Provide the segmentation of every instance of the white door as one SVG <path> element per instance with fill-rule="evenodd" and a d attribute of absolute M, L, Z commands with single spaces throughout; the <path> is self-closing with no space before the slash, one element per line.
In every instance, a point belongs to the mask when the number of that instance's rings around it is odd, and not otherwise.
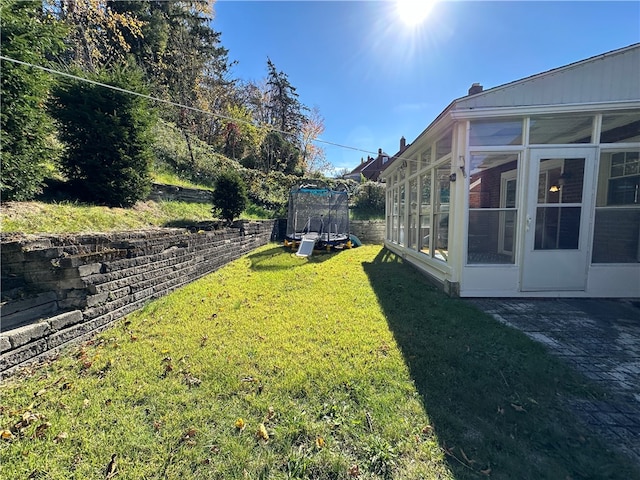
<path fill-rule="evenodd" d="M 592 190 L 595 165 L 595 151 L 590 148 L 565 148 L 557 149 L 531 150 L 526 214 L 525 239 L 521 291 L 584 291 L 586 286 L 586 274 L 589 260 L 588 255 L 588 231 L 593 200 Z"/>

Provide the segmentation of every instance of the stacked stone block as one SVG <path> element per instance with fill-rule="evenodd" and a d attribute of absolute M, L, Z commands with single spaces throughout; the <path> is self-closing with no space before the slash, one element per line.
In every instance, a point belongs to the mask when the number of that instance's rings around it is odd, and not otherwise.
<path fill-rule="evenodd" d="M 70 343 L 85 339 L 106 328 L 114 321 L 141 307 L 146 303 L 208 274 L 271 240 L 274 221 L 238 222 L 235 227 L 209 230 L 164 229 L 110 234 L 47 236 L 2 236 L 2 275 L 4 279 L 21 278 L 26 288 L 7 291 L 3 288 L 3 300 L 0 310 L 2 325 L 0 336 L 0 374 L 7 374 L 25 363 L 56 352 Z"/>

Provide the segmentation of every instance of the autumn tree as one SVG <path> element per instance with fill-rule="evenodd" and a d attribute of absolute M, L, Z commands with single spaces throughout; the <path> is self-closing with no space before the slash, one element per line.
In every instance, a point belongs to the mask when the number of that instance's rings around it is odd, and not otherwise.
<path fill-rule="evenodd" d="M 314 106 L 302 126 L 301 131 L 300 140 L 302 151 L 302 159 L 301 163 L 305 175 L 313 176 L 322 174 L 331 168 L 331 163 L 326 160 L 325 150 L 317 144 L 317 141 L 324 131 L 325 127 L 323 118 L 318 107 Z"/>
<path fill-rule="evenodd" d="M 47 8 L 69 27 L 69 34 L 66 40 L 67 47 L 64 55 L 60 57 L 60 62 L 65 65 L 72 65 L 84 71 L 94 72 L 98 69 L 123 63 L 131 48 L 131 39 L 138 39 L 142 37 L 142 30 L 143 22 L 130 12 L 126 11 L 117 11 L 109 6 L 107 0 L 52 0 Z"/>
<path fill-rule="evenodd" d="M 300 152 L 299 148 L 278 131 L 269 131 L 266 135 L 262 143 L 261 150 L 261 161 L 259 165 L 260 169 L 267 173 L 273 170 L 284 173 L 302 175 L 302 171 L 299 168 Z"/>
<path fill-rule="evenodd" d="M 229 79 L 231 63 L 228 59 L 228 50 L 221 45 L 220 34 L 210 27 L 213 16 L 213 1 L 200 0 L 182 1 L 150 1 L 142 2 L 130 0 L 124 1 L 109 0 L 108 5 L 112 10 L 123 14 L 128 13 L 142 22 L 142 35 L 138 37 L 128 37 L 132 53 L 152 84 L 155 94 L 164 99 L 201 110 L 214 112 L 223 110 L 230 102 L 227 98 L 233 91 L 234 80 Z M 189 134 L 193 134 L 206 141 L 212 141 L 212 136 L 223 128 L 215 122 L 215 117 L 189 109 L 176 109 L 172 107 L 165 110 L 164 116 L 177 124 Z"/>

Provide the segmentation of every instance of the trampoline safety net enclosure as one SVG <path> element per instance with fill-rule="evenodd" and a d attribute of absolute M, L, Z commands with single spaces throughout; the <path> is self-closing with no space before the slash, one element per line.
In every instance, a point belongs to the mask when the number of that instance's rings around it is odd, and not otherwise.
<path fill-rule="evenodd" d="M 324 186 L 306 184 L 292 189 L 289 196 L 287 230 L 285 245 L 294 247 L 299 246 L 298 254 L 302 256 L 308 256 L 314 248 L 338 249 L 351 247 L 349 231 L 349 220 L 348 195 L 346 191 L 332 190 Z"/>

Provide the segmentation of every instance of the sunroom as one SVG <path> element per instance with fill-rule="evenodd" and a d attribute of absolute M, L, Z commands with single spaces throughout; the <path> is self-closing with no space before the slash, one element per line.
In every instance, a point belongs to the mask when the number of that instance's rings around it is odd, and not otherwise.
<path fill-rule="evenodd" d="M 382 175 L 386 183 L 386 246 L 438 282 L 449 294 L 467 297 L 597 297 L 625 298 L 640 297 L 640 64 L 640 44 L 634 45 L 485 91 L 475 84 L 468 96 L 453 101 Z"/>

